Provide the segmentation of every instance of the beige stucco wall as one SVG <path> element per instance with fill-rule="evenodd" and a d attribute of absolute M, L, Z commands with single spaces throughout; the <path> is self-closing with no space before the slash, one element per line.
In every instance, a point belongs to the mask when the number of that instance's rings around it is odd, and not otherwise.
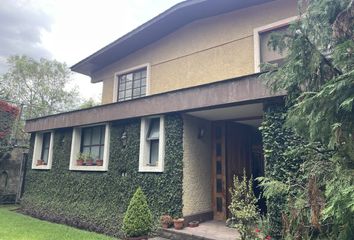
<path fill-rule="evenodd" d="M 107 103 L 112 102 L 113 96 L 113 83 L 116 73 L 144 64 L 149 63 L 151 67 L 150 78 L 150 90 L 149 94 L 153 94 L 202 84 L 235 77 L 254 73 L 254 60 L 253 29 L 265 25 L 293 16 L 297 15 L 297 11 L 296 0 L 279 0 L 273 2 L 220 15 L 195 21 L 183 27 L 154 43 L 95 73 L 92 80 L 95 82 L 99 81 L 103 81 L 103 87 L 102 102 Z"/>
<path fill-rule="evenodd" d="M 183 146 L 184 151 L 183 160 L 183 216 L 186 216 L 201 213 L 212 211 L 211 200 L 211 147 L 211 129 L 210 122 L 201 119 L 186 115 L 183 116 L 184 123 Z M 198 134 L 199 128 L 205 128 L 205 137 L 198 139 Z"/>

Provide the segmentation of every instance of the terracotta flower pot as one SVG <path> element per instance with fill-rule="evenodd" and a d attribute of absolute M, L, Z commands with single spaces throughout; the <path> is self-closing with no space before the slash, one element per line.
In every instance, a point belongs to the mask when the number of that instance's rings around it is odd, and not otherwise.
<path fill-rule="evenodd" d="M 192 228 L 200 226 L 199 225 L 199 221 L 191 221 L 193 222 L 189 222 L 188 226 Z"/>
<path fill-rule="evenodd" d="M 93 164 L 93 160 L 91 159 L 87 160 L 86 161 L 86 166 L 92 166 Z"/>
<path fill-rule="evenodd" d="M 179 230 L 183 229 L 184 223 L 184 218 L 178 218 L 180 219 L 175 219 L 173 220 L 174 224 L 174 228 L 177 230 Z"/>
<path fill-rule="evenodd" d="M 96 160 L 96 165 L 98 166 L 102 166 L 103 164 L 103 160 Z"/>
<path fill-rule="evenodd" d="M 165 214 L 161 216 L 160 219 L 160 223 L 163 229 L 164 228 L 169 228 L 173 221 L 173 220 L 171 216 L 167 214 Z"/>
<path fill-rule="evenodd" d="M 36 165 L 39 166 L 44 164 L 44 161 L 42 160 L 37 160 L 37 161 Z"/>
<path fill-rule="evenodd" d="M 77 159 L 76 162 L 77 167 L 78 166 L 82 166 L 84 162 L 84 160 L 82 159 Z"/>

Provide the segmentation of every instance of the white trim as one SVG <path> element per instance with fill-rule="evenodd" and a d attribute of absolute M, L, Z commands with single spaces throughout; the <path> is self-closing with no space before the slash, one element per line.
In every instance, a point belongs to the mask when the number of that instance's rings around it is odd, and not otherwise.
<path fill-rule="evenodd" d="M 53 155 L 53 149 L 54 143 L 53 145 L 54 137 L 54 131 L 47 131 L 45 132 L 37 132 L 35 135 L 35 139 L 33 151 L 32 162 L 32 169 L 44 170 L 48 170 L 51 169 L 52 165 Z M 50 132 L 50 141 L 49 148 L 47 165 L 36 165 L 38 160 L 41 158 L 42 149 L 43 145 L 43 134 Z"/>
<path fill-rule="evenodd" d="M 164 170 L 165 147 L 165 121 L 164 116 L 153 116 L 151 117 L 142 118 L 141 120 L 140 141 L 139 162 L 139 172 L 163 172 Z M 157 164 L 156 166 L 150 166 L 146 163 L 149 161 L 149 157 L 150 145 L 148 141 L 146 139 L 148 132 L 150 121 L 154 118 L 159 118 L 160 120 L 159 144 L 159 154 Z"/>
<path fill-rule="evenodd" d="M 108 171 L 109 158 L 110 142 L 110 126 L 109 122 L 104 124 L 97 124 L 73 128 L 72 140 L 71 149 L 70 159 L 69 170 L 82 171 Z M 103 161 L 103 165 L 101 166 L 77 166 L 76 164 L 76 160 L 77 156 L 80 151 L 81 141 L 81 133 L 82 128 L 87 127 L 97 126 L 100 125 L 105 125 L 105 135 L 104 146 Z"/>
<path fill-rule="evenodd" d="M 145 64 L 140 65 L 132 67 L 132 68 L 121 70 L 123 71 L 115 72 L 114 75 L 113 94 L 113 97 L 112 102 L 118 102 L 118 76 L 120 75 L 129 73 L 139 69 L 146 68 L 146 96 L 150 95 L 150 84 L 151 70 L 151 66 L 149 63 L 145 63 Z"/>
<path fill-rule="evenodd" d="M 292 22 L 299 19 L 299 16 L 294 16 L 285 19 L 279 20 L 279 21 L 256 28 L 253 30 L 254 46 L 254 65 L 255 73 L 259 73 L 260 71 L 261 58 L 260 55 L 260 34 L 269 31 L 286 26 L 290 24 Z"/>

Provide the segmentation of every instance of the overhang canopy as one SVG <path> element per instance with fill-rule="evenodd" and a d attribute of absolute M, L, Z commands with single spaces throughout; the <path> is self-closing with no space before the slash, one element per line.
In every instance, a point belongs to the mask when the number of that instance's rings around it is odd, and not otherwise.
<path fill-rule="evenodd" d="M 99 123 L 162 114 L 177 112 L 185 112 L 193 110 L 201 110 L 225 106 L 229 106 L 251 102 L 258 102 L 275 97 L 284 96 L 283 92 L 271 93 L 264 83 L 264 79 L 258 78 L 259 74 L 245 76 L 236 78 L 179 90 L 148 96 L 132 100 L 102 105 L 91 108 L 62 113 L 29 120 L 26 121 L 25 132 L 34 132 L 62 128 L 80 126 Z"/>
<path fill-rule="evenodd" d="M 94 53 L 71 67 L 71 70 L 90 76 L 96 71 L 105 67 L 114 62 L 119 60 L 132 53 L 160 39 L 181 27 L 196 20 L 213 16 L 267 2 L 274 1 L 272 0 L 190 0 L 179 3 L 147 22 L 130 32 Z"/>

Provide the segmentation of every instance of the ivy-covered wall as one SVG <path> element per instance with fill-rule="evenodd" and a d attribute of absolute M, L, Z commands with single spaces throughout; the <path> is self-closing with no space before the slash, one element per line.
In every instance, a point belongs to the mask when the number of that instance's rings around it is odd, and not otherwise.
<path fill-rule="evenodd" d="M 265 161 L 265 176 L 267 178 L 285 183 L 289 183 L 294 176 L 298 171 L 302 162 L 301 156 L 292 152 L 295 146 L 303 146 L 304 142 L 290 130 L 284 126 L 286 118 L 286 109 L 281 105 L 270 105 L 265 108 L 264 119 L 261 128 Z M 272 237 L 279 240 L 282 236 L 282 215 L 285 211 L 286 195 L 275 195 L 268 199 L 267 200 L 267 210 Z"/>
<path fill-rule="evenodd" d="M 112 123 L 111 134 L 109 169 L 107 172 L 96 172 L 68 171 L 69 165 L 72 129 L 63 129 L 55 131 L 52 169 L 47 171 L 39 170 L 31 170 L 31 161 L 28 161 L 25 182 L 25 191 L 22 203 L 23 210 L 29 214 L 42 218 L 112 235 L 121 236 L 121 227 L 123 216 L 131 197 L 138 186 L 141 186 L 148 199 L 149 205 L 156 218 L 165 212 L 175 216 L 182 214 L 182 200 L 183 148 L 182 144 L 183 130 L 183 122 L 180 115 L 166 115 L 165 122 L 166 145 L 165 152 L 165 169 L 163 173 L 138 173 L 140 130 L 140 119 Z M 127 143 L 124 148 L 120 139 L 123 131 L 127 131 Z M 33 136 L 32 138 L 32 150 L 33 148 Z"/>

